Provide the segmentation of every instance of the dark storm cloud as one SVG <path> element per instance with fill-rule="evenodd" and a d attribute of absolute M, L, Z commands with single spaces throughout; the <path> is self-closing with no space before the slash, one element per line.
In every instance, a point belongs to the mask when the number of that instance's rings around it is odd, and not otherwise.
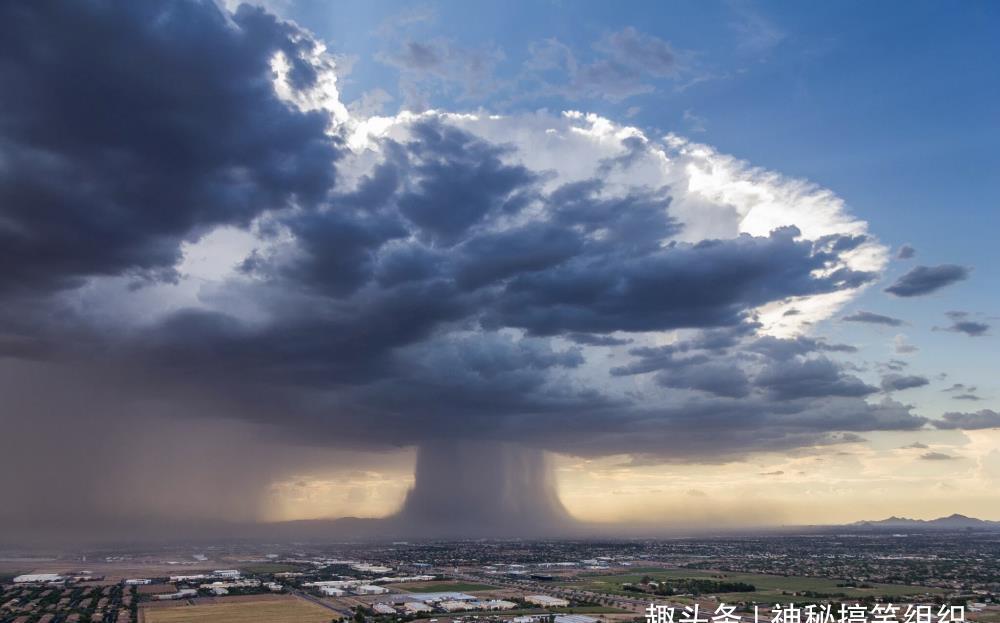
<path fill-rule="evenodd" d="M 41 1 L 4 3 L 0 10 L 0 146 L 5 166 L 0 167 L 0 201 L 3 217 L 0 229 L 0 289 L 46 290 L 74 285 L 83 276 L 129 274 L 145 279 L 174 280 L 179 243 L 215 224 L 245 225 L 264 210 L 279 209 L 294 201 L 308 206 L 322 200 L 332 185 L 337 148 L 324 131 L 329 123 L 325 115 L 298 113 L 279 100 L 271 85 L 270 59 L 281 51 L 291 63 L 290 80 L 298 87 L 309 87 L 316 79 L 313 69 L 299 58 L 312 45 L 293 28 L 258 9 L 243 7 L 231 17 L 210 2 L 114 3 Z"/>
<path fill-rule="evenodd" d="M 583 246 L 583 241 L 568 230 L 549 224 L 526 226 L 511 230 L 489 233 L 473 237 L 462 244 L 455 259 L 455 278 L 458 285 L 464 289 L 473 290 L 518 274 L 544 270 L 557 265 L 577 255 Z"/>
<path fill-rule="evenodd" d="M 846 373 L 839 364 L 821 355 L 830 348 L 824 341 L 801 337 L 787 339 L 739 335 L 745 328 L 705 331 L 692 338 L 663 346 L 634 348 L 628 352 L 637 359 L 626 365 L 612 368 L 611 375 L 625 376 L 655 373 L 652 378 L 659 386 L 696 392 L 674 412 L 653 417 L 668 418 L 684 438 L 684 444 L 669 444 L 670 452 L 682 456 L 702 454 L 707 461 L 714 451 L 717 461 L 731 458 L 746 450 L 723 449 L 726 442 L 738 445 L 737 438 L 752 439 L 751 445 L 789 447 L 807 444 L 846 443 L 856 439 L 832 431 L 915 430 L 927 421 L 912 414 L 909 407 L 888 400 L 874 406 L 863 399 L 879 390 Z M 648 448 L 659 436 L 653 423 L 640 416 L 640 426 L 649 440 L 629 436 L 629 442 Z M 645 452 L 652 457 L 656 451 L 650 448 Z M 722 337 L 723 330 L 729 333 L 728 340 Z"/>
<path fill-rule="evenodd" d="M 292 89 L 317 85 L 317 68 L 299 57 L 313 51 L 310 35 L 250 7 L 228 17 L 212 2 L 152 4 L 27 3 L 0 8 L 0 116 L 5 165 L 0 175 L 0 295 L 7 304 L 14 286 L 39 297 L 0 309 L 1 354 L 84 370 L 102 400 L 87 404 L 84 391 L 37 407 L 25 400 L 0 416 L 26 423 L 43 409 L 55 423 L 115 402 L 115 388 L 122 388 L 121 410 L 152 399 L 195 430 L 210 416 L 268 427 L 301 443 L 366 449 L 423 446 L 438 440 L 512 443 L 591 456 L 628 452 L 680 461 L 723 461 L 755 452 L 859 441 L 861 431 L 916 430 L 927 422 L 904 404 L 867 401 L 877 391 L 831 357 L 857 349 L 811 337 L 762 337 L 757 308 L 815 295 L 848 292 L 873 281 L 877 274 L 845 269 L 845 255 L 869 242 L 860 236 L 825 236 L 812 241 L 791 225 L 763 235 L 681 242 L 670 188 L 603 182 L 601 173 L 559 181 L 554 172 L 530 170 L 514 147 L 479 138 L 442 114 L 401 121 L 360 155 L 340 148 L 327 115 L 301 113 L 274 94 L 270 61 L 279 50 L 290 60 Z M 239 274 L 209 284 L 178 275 L 179 246 L 222 225 L 250 229 L 258 246 L 241 261 Z M 608 37 L 599 50 L 607 68 L 615 64 L 651 75 L 670 75 L 676 62 L 665 43 L 629 30 Z M 88 277 L 178 279 L 198 292 L 187 299 L 165 287 L 155 309 L 128 309 L 135 299 L 116 289 L 107 314 L 86 305 L 110 280 L 91 279 L 86 293 L 69 287 Z M 438 67 L 435 51 L 410 49 L 413 66 Z M 642 334 L 677 330 L 677 342 L 655 347 L 661 337 Z M 625 138 L 621 149 L 637 159 L 645 147 Z M 634 164 L 627 158 L 608 165 L 616 174 Z M 335 166 L 345 182 L 333 187 Z"/>
<path fill-rule="evenodd" d="M 810 244 L 794 240 L 799 232 L 793 228 L 775 230 L 767 239 L 744 236 L 730 240 L 712 240 L 694 244 L 681 243 L 633 257 L 616 258 L 618 263 L 595 261 L 600 257 L 611 260 L 612 254 L 582 255 L 549 271 L 521 275 L 511 281 L 497 309 L 487 316 L 489 322 L 523 328 L 536 335 L 552 335 L 564 331 L 591 332 L 668 330 L 673 328 L 736 325 L 745 319 L 747 306 L 755 306 L 770 300 L 856 287 L 872 279 L 872 275 L 844 269 L 822 278 L 809 273 L 825 261 L 821 254 L 813 254 Z"/>
<path fill-rule="evenodd" d="M 899 391 L 924 386 L 929 384 L 929 380 L 925 377 L 916 375 L 907 375 L 891 374 L 883 377 L 881 382 L 881 386 L 884 391 Z"/>
<path fill-rule="evenodd" d="M 750 337 L 759 326 L 755 323 L 748 322 L 738 326 L 701 331 L 694 337 L 667 345 L 654 347 L 646 346 L 630 349 L 628 354 L 638 359 L 627 365 L 610 368 L 610 373 L 614 376 L 626 376 L 681 367 L 688 364 L 701 365 L 709 361 L 709 356 L 728 355 L 730 349 L 741 344 L 744 339 Z M 768 337 L 751 342 L 751 348 L 764 341 L 793 342 L 797 345 L 787 350 L 795 349 L 795 354 L 803 354 L 815 350 L 814 346 L 802 347 L 797 340 L 782 340 Z"/>
<path fill-rule="evenodd" d="M 375 250 L 389 240 L 403 236 L 407 232 L 395 223 L 378 219 L 351 218 L 339 210 L 303 214 L 286 221 L 299 242 L 304 257 L 281 269 L 291 277 L 311 284 L 336 296 L 349 295 L 371 279 L 375 266 Z"/>
<path fill-rule="evenodd" d="M 738 398 L 748 395 L 750 391 L 750 383 L 744 371 L 739 366 L 722 364 L 707 363 L 700 365 L 688 365 L 672 369 L 664 369 L 655 376 L 656 382 L 666 387 L 700 390 L 718 396 Z"/>
<path fill-rule="evenodd" d="M 856 347 L 846 344 L 830 344 L 823 340 L 804 336 L 799 336 L 792 338 L 779 338 L 771 336 L 763 336 L 749 343 L 747 347 L 750 351 L 778 360 L 787 360 L 795 356 L 816 352 L 833 352 L 852 353 L 857 351 Z"/>
<path fill-rule="evenodd" d="M 757 392 L 760 396 L 778 401 L 837 396 L 863 396 L 874 393 L 876 389 L 845 373 L 839 364 L 815 354 L 826 351 L 837 350 L 853 352 L 853 348 L 846 345 L 831 345 L 819 340 L 803 337 L 785 339 L 768 336 L 743 342 L 720 340 L 717 329 L 713 340 L 704 336 L 664 346 L 635 348 L 628 352 L 638 358 L 628 365 L 611 368 L 611 374 L 615 376 L 635 375 L 656 372 L 655 381 L 664 387 L 697 390 L 718 396 L 741 398 Z M 729 335 L 739 335 L 734 331 Z"/>
<path fill-rule="evenodd" d="M 802 361 L 792 361 L 776 362 L 766 367 L 756 379 L 757 385 L 767 390 L 775 399 L 786 400 L 810 397 L 841 396 L 848 397 L 862 397 L 876 392 L 877 388 L 868 385 L 859 379 L 844 373 L 834 362 L 824 357 Z"/>
<path fill-rule="evenodd" d="M 919 430 L 927 419 L 913 415 L 908 406 L 888 401 L 873 405 L 860 398 L 832 397 L 816 400 L 774 401 L 762 396 L 752 396 L 744 399 L 714 398 L 680 402 L 675 406 L 658 409 L 642 408 L 618 418 L 618 426 L 609 425 L 607 414 L 583 411 L 573 419 L 559 420 L 551 425 L 566 427 L 586 425 L 602 434 L 579 438 L 564 435 L 554 442 L 555 449 L 586 455 L 606 454 L 606 448 L 621 448 L 623 452 L 657 458 L 664 462 L 688 462 L 721 463 L 744 457 L 754 452 L 789 450 L 806 446 L 819 446 L 863 441 L 857 432 L 884 430 Z"/>
<path fill-rule="evenodd" d="M 843 252 L 853 250 L 872 239 L 869 236 L 861 234 L 857 235 L 850 235 L 834 234 L 821 237 L 815 243 L 816 248 L 837 252 Z"/>
<path fill-rule="evenodd" d="M 903 275 L 893 284 L 884 291 L 899 297 L 911 297 L 929 294 L 954 283 L 967 279 L 970 273 L 969 269 L 960 265 L 945 264 L 936 266 L 918 266 Z"/>
<path fill-rule="evenodd" d="M 901 326 L 904 322 L 899 319 L 867 311 L 859 311 L 852 314 L 842 317 L 843 321 L 875 324 L 879 324 L 889 326 Z"/>
<path fill-rule="evenodd" d="M 671 201 L 668 188 L 654 190 L 634 189 L 628 194 L 620 197 L 604 198 L 601 194 L 605 186 L 598 178 L 562 185 L 550 195 L 547 202 L 553 214 L 553 221 L 562 228 L 574 228 L 591 235 L 601 232 L 600 241 L 591 241 L 593 248 L 608 251 L 614 246 L 623 247 L 633 252 L 656 250 L 664 237 L 677 233 L 679 228 L 667 211 Z"/>
<path fill-rule="evenodd" d="M 933 425 L 940 429 L 954 429 L 971 430 L 995 428 L 1000 428 L 1000 413 L 989 409 L 984 409 L 977 412 L 949 412 L 944 414 L 940 420 L 933 421 Z"/>
<path fill-rule="evenodd" d="M 564 336 L 568 339 L 578 344 L 593 346 L 617 346 L 630 344 L 633 340 L 626 338 L 618 338 L 610 336 L 576 333 L 571 333 Z"/>
<path fill-rule="evenodd" d="M 401 245 L 387 245 L 380 254 L 375 275 L 376 283 L 385 288 L 390 288 L 397 285 L 409 282 L 420 282 L 428 280 L 439 274 L 443 269 L 444 255 L 420 245 L 399 244 Z"/>
<path fill-rule="evenodd" d="M 410 150 L 416 160 L 409 168 L 409 173 L 419 180 L 413 189 L 402 195 L 398 201 L 400 212 L 433 240 L 447 245 L 456 242 L 465 232 L 491 213 L 515 213 L 523 206 L 526 198 L 520 191 L 528 189 L 536 177 L 521 165 L 507 166 L 501 160 L 503 149 L 478 140 L 459 130 L 436 124 L 417 124 Z"/>
<path fill-rule="evenodd" d="M 321 387 L 370 382 L 392 373 L 392 350 L 428 338 L 438 325 L 460 319 L 473 310 L 472 301 L 463 298 L 445 281 L 418 284 L 403 284 L 360 301 L 337 314 L 325 309 L 285 311 L 288 317 L 264 327 L 249 325 L 223 313 L 187 310 L 172 314 L 142 342 L 134 345 L 138 355 L 151 360 L 155 366 L 173 365 L 183 370 L 201 370 L 207 377 L 223 377 L 239 383 L 252 379 L 265 385 Z"/>

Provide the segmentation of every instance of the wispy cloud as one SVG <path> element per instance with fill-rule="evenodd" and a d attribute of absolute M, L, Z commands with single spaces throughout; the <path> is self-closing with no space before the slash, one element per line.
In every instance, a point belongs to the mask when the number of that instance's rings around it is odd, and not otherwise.
<path fill-rule="evenodd" d="M 883 325 L 888 326 L 900 326 L 904 323 L 900 319 L 866 311 L 859 311 L 849 315 L 842 317 L 843 321 Z"/>
<path fill-rule="evenodd" d="M 970 337 L 981 337 L 987 335 L 991 325 L 981 321 L 970 319 L 970 313 L 962 311 L 950 311 L 945 314 L 951 319 L 952 325 L 945 327 L 933 327 L 937 331 L 946 331 L 965 334 Z"/>

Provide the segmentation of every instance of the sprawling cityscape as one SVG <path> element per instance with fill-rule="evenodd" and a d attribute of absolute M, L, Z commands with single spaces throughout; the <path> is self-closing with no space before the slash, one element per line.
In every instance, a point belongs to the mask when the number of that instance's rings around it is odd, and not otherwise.
<path fill-rule="evenodd" d="M 322 622 L 345 619 L 367 623 L 436 622 L 581 623 L 645 621 L 650 604 L 699 611 L 710 617 L 726 604 L 741 621 L 774 620 L 776 606 L 835 606 L 897 607 L 930 606 L 935 614 L 943 607 L 961 606 L 968 621 L 1000 621 L 1000 533 L 938 530 L 903 533 L 845 528 L 843 534 L 826 531 L 701 539 L 541 541 L 499 540 L 357 543 L 329 545 L 218 545 L 194 549 L 175 546 L 128 550 L 97 550 L 36 559 L 16 558 L 11 551 L 0 558 L 3 597 L 0 609 L 1 623 L 229 621 L 233 620 Z"/>

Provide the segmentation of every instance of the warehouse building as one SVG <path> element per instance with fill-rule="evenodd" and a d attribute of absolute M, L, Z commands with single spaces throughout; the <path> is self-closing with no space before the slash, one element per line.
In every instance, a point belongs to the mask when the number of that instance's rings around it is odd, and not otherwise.
<path fill-rule="evenodd" d="M 20 575 L 13 578 L 13 583 L 18 584 L 45 583 L 63 582 L 65 578 L 59 574 L 42 573 L 40 574 L 30 574 Z"/>
<path fill-rule="evenodd" d="M 415 614 L 423 612 L 429 612 L 432 610 L 431 606 L 421 602 L 406 602 L 403 607 L 407 614 Z"/>
<path fill-rule="evenodd" d="M 510 601 L 498 599 L 492 599 L 490 600 L 475 602 L 475 607 L 484 610 L 508 610 L 516 608 L 517 604 Z"/>
<path fill-rule="evenodd" d="M 389 599 L 394 603 L 404 603 L 413 601 L 417 601 L 427 603 L 435 603 L 449 600 L 458 601 L 475 601 L 477 598 L 469 594 L 457 592 L 429 592 L 425 593 L 413 593 L 393 595 Z"/>
<path fill-rule="evenodd" d="M 569 601 L 565 599 L 546 595 L 532 595 L 528 596 L 525 596 L 525 601 L 532 604 L 544 607 L 564 607 L 569 605 Z"/>
<path fill-rule="evenodd" d="M 356 594 L 361 595 L 375 595 L 384 594 L 390 592 L 385 588 L 380 586 L 368 584 L 359 586 L 354 590 Z"/>

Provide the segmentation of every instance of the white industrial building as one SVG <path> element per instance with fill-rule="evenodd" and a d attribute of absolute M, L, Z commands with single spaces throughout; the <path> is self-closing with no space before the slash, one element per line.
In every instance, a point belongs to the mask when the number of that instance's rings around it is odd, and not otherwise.
<path fill-rule="evenodd" d="M 554 619 L 554 623 L 598 623 L 598 619 L 584 615 L 572 614 L 568 614 L 564 615 L 557 615 Z"/>
<path fill-rule="evenodd" d="M 379 603 L 375 603 L 372 607 L 375 612 L 379 614 L 396 614 L 396 610 L 391 606 L 387 604 Z"/>
<path fill-rule="evenodd" d="M 174 593 L 153 595 L 153 599 L 160 600 L 172 600 L 198 596 L 197 595 L 197 589 L 182 589 Z"/>
<path fill-rule="evenodd" d="M 368 584 L 366 585 L 361 585 L 355 588 L 354 592 L 359 595 L 375 595 L 384 594 L 390 592 L 387 588 L 375 585 Z"/>
<path fill-rule="evenodd" d="M 28 574 L 16 576 L 12 581 L 16 584 L 39 583 L 47 583 L 60 582 L 64 580 L 64 577 L 58 574 L 44 573 L 39 574 Z"/>
<path fill-rule="evenodd" d="M 389 598 L 395 603 L 404 603 L 412 601 L 418 601 L 428 603 L 440 602 L 448 600 L 461 601 L 474 601 L 478 598 L 468 594 L 459 592 L 428 592 L 424 593 L 412 593 L 396 595 Z"/>
<path fill-rule="evenodd" d="M 569 601 L 565 599 L 546 595 L 530 595 L 523 598 L 529 603 L 544 607 L 564 607 L 569 605 Z"/>
<path fill-rule="evenodd" d="M 330 597 L 342 597 L 348 593 L 343 589 L 331 586 L 320 586 L 319 590 L 322 595 Z"/>
<path fill-rule="evenodd" d="M 412 576 L 386 576 L 375 579 L 373 582 L 384 583 L 416 582 L 427 581 L 432 581 L 436 579 L 436 576 L 432 575 L 414 575 Z"/>
<path fill-rule="evenodd" d="M 448 612 L 471 610 L 487 610 L 492 611 L 513 609 L 517 607 L 516 603 L 509 601 L 497 599 L 487 600 L 459 600 L 449 599 L 447 600 L 442 600 L 436 603 L 438 607 Z"/>
<path fill-rule="evenodd" d="M 133 586 L 142 585 L 146 585 L 151 584 L 151 580 L 142 578 L 135 578 L 131 579 L 126 579 L 124 583 L 127 585 Z"/>
<path fill-rule="evenodd" d="M 363 582 L 358 580 L 322 580 L 324 581 L 307 582 L 302 585 L 306 587 L 329 587 L 341 589 L 352 589 L 363 584 Z"/>
<path fill-rule="evenodd" d="M 365 563 L 350 564 L 350 569 L 360 572 L 381 574 L 388 573 L 392 571 L 391 567 L 376 565 Z"/>
<path fill-rule="evenodd" d="M 406 602 L 403 607 L 407 614 L 416 614 L 422 612 L 429 612 L 432 610 L 431 606 L 421 602 Z"/>
<path fill-rule="evenodd" d="M 508 610 L 516 608 L 517 604 L 510 601 L 498 599 L 492 599 L 490 600 L 475 602 L 474 607 L 484 610 Z"/>
<path fill-rule="evenodd" d="M 210 583 L 203 584 L 199 587 L 211 589 L 215 587 L 230 588 L 256 588 L 261 586 L 261 581 L 256 579 L 241 579 L 228 582 L 217 581 Z"/>
<path fill-rule="evenodd" d="M 240 571 L 233 569 L 227 570 L 217 570 L 213 571 L 213 575 L 217 577 L 224 578 L 236 578 L 240 577 Z"/>

